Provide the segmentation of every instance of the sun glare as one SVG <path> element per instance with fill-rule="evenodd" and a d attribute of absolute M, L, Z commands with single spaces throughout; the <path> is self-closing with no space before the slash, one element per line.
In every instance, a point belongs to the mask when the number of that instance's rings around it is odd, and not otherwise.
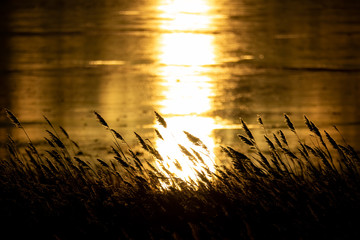
<path fill-rule="evenodd" d="M 161 3 L 158 8 L 160 12 L 160 18 L 163 19 L 162 23 L 160 27 L 163 31 L 167 31 L 172 33 L 177 32 L 181 33 L 188 32 L 208 32 L 211 26 L 212 19 L 209 13 L 211 8 L 207 0 L 168 0 Z"/>
<path fill-rule="evenodd" d="M 163 80 L 161 85 L 163 100 L 159 102 L 159 112 L 165 116 L 168 125 L 166 129 L 156 125 L 165 140 L 158 139 L 156 144 L 160 153 L 163 157 L 164 162 L 157 162 L 159 169 L 164 168 L 176 176 L 186 181 L 198 179 L 197 172 L 215 172 L 213 150 L 215 143 L 211 136 L 212 130 L 216 127 L 214 119 L 206 116 L 207 111 L 211 110 L 211 99 L 214 95 L 212 79 L 206 76 L 209 66 L 216 63 L 213 35 L 207 33 L 211 26 L 212 20 L 209 14 L 210 6 L 206 0 L 175 0 L 171 1 L 165 1 L 158 7 L 163 21 L 160 27 L 163 31 L 159 39 L 159 54 L 158 59 L 160 67 L 159 74 Z M 208 149 L 191 144 L 184 131 L 186 131 L 201 139 Z M 194 157 L 199 159 L 194 162 Z"/>
<path fill-rule="evenodd" d="M 161 170 L 161 164 L 168 170 L 176 176 L 186 181 L 195 180 L 198 178 L 196 171 L 205 173 L 208 171 L 213 172 L 215 171 L 213 149 L 215 145 L 213 140 L 209 136 L 209 129 L 213 129 L 215 124 L 213 119 L 209 118 L 189 115 L 187 116 L 182 115 L 168 118 L 166 119 L 168 126 L 167 130 L 156 124 L 156 127 L 160 132 L 164 140 L 159 139 L 156 143 L 159 151 L 165 161 L 156 163 Z M 196 146 L 189 141 L 186 134 L 183 131 L 186 126 L 186 132 L 195 133 L 203 142 L 207 149 L 200 146 Z M 196 158 L 195 150 L 201 157 L 201 159 L 194 160 L 193 157 Z M 186 148 L 192 156 L 186 154 L 182 149 L 182 147 Z"/>
<path fill-rule="evenodd" d="M 161 35 L 160 44 L 162 52 L 159 57 L 162 64 L 171 65 L 177 65 L 193 67 L 197 67 L 205 65 L 210 65 L 215 63 L 214 55 L 213 50 L 213 36 L 208 34 L 192 33 L 166 33 Z"/>

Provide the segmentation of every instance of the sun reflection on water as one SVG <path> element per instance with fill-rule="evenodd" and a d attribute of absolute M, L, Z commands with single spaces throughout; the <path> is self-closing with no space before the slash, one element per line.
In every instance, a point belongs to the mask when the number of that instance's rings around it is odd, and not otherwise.
<path fill-rule="evenodd" d="M 161 18 L 164 19 L 163 23 L 161 26 L 161 30 L 167 30 L 171 32 L 197 31 L 210 29 L 211 22 L 211 18 L 208 14 L 211 8 L 208 0 L 165 0 L 159 5 L 158 9 L 161 13 Z"/>
<path fill-rule="evenodd" d="M 198 178 L 196 171 L 201 172 L 215 171 L 213 151 L 215 144 L 211 134 L 216 125 L 215 120 L 205 115 L 212 107 L 210 98 L 214 95 L 212 79 L 206 75 L 209 66 L 216 63 L 215 59 L 214 36 L 206 33 L 212 24 L 212 18 L 209 14 L 210 6 L 207 0 L 173 0 L 164 2 L 159 7 L 163 21 L 160 27 L 163 31 L 159 39 L 159 53 L 158 60 L 160 64 L 159 74 L 163 80 L 161 88 L 162 90 L 163 100 L 159 102 L 159 112 L 164 115 L 168 124 L 167 129 L 156 126 L 165 140 L 158 139 L 156 143 L 158 149 L 164 160 L 163 166 L 177 177 L 186 180 L 194 180 Z M 186 131 L 201 139 L 208 149 L 193 145 L 182 131 Z M 196 156 L 195 151 L 200 154 L 197 158 L 204 161 L 193 161 L 191 156 Z"/>

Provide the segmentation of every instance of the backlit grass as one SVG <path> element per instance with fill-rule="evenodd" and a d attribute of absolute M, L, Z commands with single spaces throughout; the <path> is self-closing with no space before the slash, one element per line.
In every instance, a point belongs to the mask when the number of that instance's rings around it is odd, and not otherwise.
<path fill-rule="evenodd" d="M 2 234 L 10 239 L 16 239 L 21 237 L 43 239 L 355 239 L 359 236 L 360 192 L 359 157 L 356 151 L 345 143 L 339 144 L 326 132 L 318 129 L 315 124 L 305 117 L 305 122 L 312 140 L 307 142 L 299 137 L 289 117 L 285 114 L 285 123 L 298 140 L 296 148 L 290 145 L 284 132 L 263 135 L 268 146 L 261 150 L 246 123 L 242 120 L 243 133 L 239 133 L 239 140 L 251 149 L 250 153 L 242 153 L 228 146 L 222 148 L 232 166 L 221 166 L 214 164 L 214 171 L 207 163 L 208 150 L 198 137 L 185 133 L 193 147 L 178 145 L 186 160 L 190 162 L 196 178 L 183 179 L 171 172 L 154 145 L 136 133 L 140 145 L 149 155 L 140 156 L 128 146 L 125 139 L 95 111 L 95 116 L 114 140 L 112 159 L 94 159 L 84 156 L 64 128 L 56 126 L 45 118 L 49 127 L 45 140 L 49 146 L 42 153 L 36 148 L 20 122 L 10 111 L 6 110 L 9 119 L 28 137 L 29 143 L 26 148 L 19 148 L 10 136 L 8 146 L 8 157 L 0 161 L 0 209 Z M 160 125 L 166 129 L 166 121 L 160 114 L 154 113 Z M 259 116 L 258 123 L 264 128 L 263 121 Z M 174 162 L 178 169 L 182 169 L 182 164 Z M 160 132 L 156 130 L 158 137 L 162 138 Z"/>

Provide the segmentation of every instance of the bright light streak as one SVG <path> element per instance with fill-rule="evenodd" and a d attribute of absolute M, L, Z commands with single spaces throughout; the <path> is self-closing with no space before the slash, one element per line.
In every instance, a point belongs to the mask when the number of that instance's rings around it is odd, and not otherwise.
<path fill-rule="evenodd" d="M 215 146 L 214 141 L 209 136 L 209 129 L 213 129 L 215 124 L 213 119 L 204 117 L 192 116 L 180 116 L 176 117 L 167 118 L 168 129 L 163 129 L 159 126 L 157 126 L 164 140 L 159 139 L 156 143 L 158 149 L 164 160 L 163 165 L 176 176 L 186 181 L 192 179 L 194 180 L 198 178 L 195 169 L 200 172 L 207 168 L 210 172 L 215 172 L 214 161 L 214 156 L 212 150 Z M 196 132 L 195 136 L 200 138 L 206 146 L 208 150 L 193 144 L 188 140 L 186 134 L 182 131 L 185 130 L 190 133 Z M 196 156 L 193 150 L 199 153 L 204 163 L 198 160 L 194 162 L 191 158 L 182 152 L 179 144 L 187 149 L 194 157 Z M 183 129 L 185 125 L 187 129 Z M 200 129 L 199 126 L 203 126 Z"/>
<path fill-rule="evenodd" d="M 170 65 L 177 65 L 193 67 L 198 67 L 198 71 L 200 66 L 215 64 L 215 57 L 213 47 L 213 36 L 208 34 L 192 33 L 166 33 L 161 36 L 160 44 L 161 48 L 161 53 L 159 58 L 163 64 Z"/>
<path fill-rule="evenodd" d="M 95 61 L 91 61 L 90 60 L 89 65 L 110 65 L 108 66 L 115 65 L 113 66 L 120 65 L 124 65 L 125 63 L 124 61 L 114 60 L 93 60 Z"/>
<path fill-rule="evenodd" d="M 158 58 L 160 65 L 159 73 L 163 80 L 162 87 L 163 100 L 159 102 L 160 108 L 159 113 L 163 114 L 168 124 L 166 130 L 156 125 L 165 140 L 156 140 L 157 149 L 164 159 L 163 166 L 176 176 L 185 180 L 196 180 L 198 176 L 195 170 L 205 172 L 204 167 L 211 172 L 215 171 L 213 151 L 215 144 L 211 135 L 212 131 L 216 127 L 215 120 L 205 115 L 211 108 L 211 98 L 214 94 L 213 90 L 212 79 L 206 76 L 208 66 L 216 63 L 215 59 L 214 40 L 213 35 L 205 33 L 211 28 L 212 18 L 208 13 L 211 8 L 207 0 L 173 0 L 164 2 L 159 8 L 163 22 L 160 27 L 164 32 L 159 39 L 159 54 Z M 183 132 L 183 130 L 188 132 L 201 139 L 206 146 L 207 150 L 191 143 Z M 194 150 L 199 153 L 204 162 L 193 161 L 178 145 L 185 147 L 191 154 L 195 156 Z M 161 164 L 157 162 L 158 167 L 161 171 Z"/>

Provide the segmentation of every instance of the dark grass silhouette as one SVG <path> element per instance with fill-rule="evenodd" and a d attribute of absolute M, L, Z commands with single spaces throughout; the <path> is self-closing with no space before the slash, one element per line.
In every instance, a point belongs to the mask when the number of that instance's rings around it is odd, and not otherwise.
<path fill-rule="evenodd" d="M 221 147 L 231 162 L 231 167 L 215 166 L 215 173 L 208 169 L 199 153 L 180 145 L 181 150 L 189 160 L 204 167 L 197 171 L 198 179 L 187 182 L 175 176 L 162 165 L 163 158 L 151 143 L 135 132 L 140 144 L 153 158 L 139 157 L 129 146 L 123 137 L 95 112 L 97 119 L 114 138 L 113 159 L 90 159 L 82 155 L 79 147 L 62 127 L 56 127 L 45 117 L 50 128 L 45 139 L 48 145 L 46 152 L 39 152 L 17 118 L 9 110 L 5 110 L 10 120 L 27 135 L 30 144 L 24 148 L 18 148 L 15 141 L 9 136 L 8 157 L 0 162 L 0 207 L 2 236 L 11 239 L 25 238 L 50 239 L 320 239 L 359 239 L 360 190 L 359 156 L 350 145 L 337 143 L 327 132 L 323 133 L 305 116 L 305 123 L 312 135 L 312 143 L 308 144 L 298 136 L 296 130 L 289 117 L 285 115 L 285 123 L 298 140 L 296 147 L 290 147 L 285 134 L 281 131 L 270 135 L 265 131 L 264 139 L 268 146 L 261 150 L 246 123 L 241 118 L 244 134 L 239 134 L 240 140 L 251 149 L 250 154 L 244 154 L 230 147 Z M 201 140 L 190 133 L 185 132 L 190 142 L 208 152 Z M 162 128 L 167 128 L 165 119 L 154 113 Z M 257 122 L 266 129 L 260 116 Z M 156 130 L 157 137 L 162 138 L 160 132 Z"/>

